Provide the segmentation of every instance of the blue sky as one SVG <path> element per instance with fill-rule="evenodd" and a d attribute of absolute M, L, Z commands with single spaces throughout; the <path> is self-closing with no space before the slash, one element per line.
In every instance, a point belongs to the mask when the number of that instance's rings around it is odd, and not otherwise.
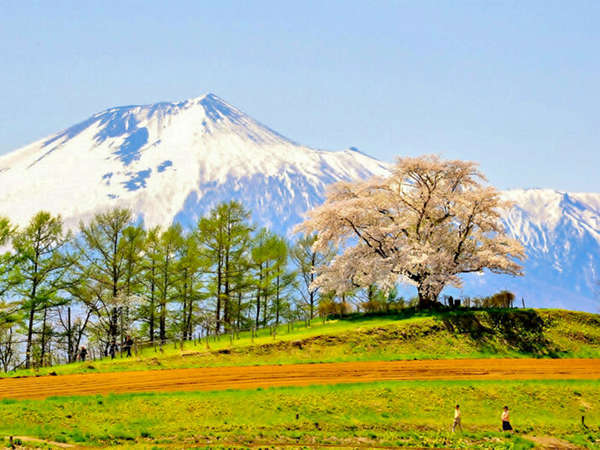
<path fill-rule="evenodd" d="M 323 149 L 340 149 L 352 146 L 380 159 L 391 161 L 398 155 L 440 154 L 446 157 L 477 160 L 492 183 L 502 188 L 545 187 L 563 190 L 600 192 L 600 113 L 600 2 L 496 1 L 255 2 L 49 1 L 1 1 L 0 10 L 0 155 L 82 120 L 96 112 L 112 106 L 187 99 L 212 91 L 268 126 L 301 143 Z"/>

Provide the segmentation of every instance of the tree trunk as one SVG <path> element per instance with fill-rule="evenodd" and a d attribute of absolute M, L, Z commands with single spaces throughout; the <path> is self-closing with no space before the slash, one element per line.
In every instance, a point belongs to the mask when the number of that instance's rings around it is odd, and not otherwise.
<path fill-rule="evenodd" d="M 160 340 L 163 345 L 166 341 L 166 299 L 161 300 L 160 308 L 159 331 L 160 336 Z"/>
<path fill-rule="evenodd" d="M 438 302 L 438 298 L 440 291 L 441 293 L 442 288 L 434 290 L 430 287 L 427 287 L 422 284 L 418 284 L 417 288 L 418 292 L 418 309 L 424 310 L 433 308 Z"/>
<path fill-rule="evenodd" d="M 185 312 L 184 338 L 184 339 L 191 340 L 192 338 L 192 326 L 193 304 L 193 298 L 190 291 L 190 295 L 188 295 L 188 281 L 187 268 L 186 271 L 184 287 L 185 297 L 187 297 L 187 300 L 184 299 L 185 304 L 187 305 L 187 312 Z M 189 282 L 190 288 L 189 290 L 192 291 L 192 281 L 190 278 Z M 185 311 L 185 306 L 183 310 Z"/>
<path fill-rule="evenodd" d="M 259 267 L 259 282 L 257 287 L 256 302 L 256 316 L 255 325 L 258 330 L 260 323 L 261 299 L 261 295 L 262 275 L 262 264 L 260 264 Z"/>
<path fill-rule="evenodd" d="M 111 316 L 109 330 L 109 349 L 111 349 L 111 353 L 116 343 L 118 335 L 118 307 L 113 307 L 111 312 Z"/>
<path fill-rule="evenodd" d="M 30 310 L 28 325 L 27 341 L 26 348 L 26 355 L 25 368 L 27 369 L 31 368 L 31 354 L 32 346 L 33 330 L 33 326 L 35 314 L 35 304 L 32 304 Z"/>
<path fill-rule="evenodd" d="M 260 315 L 261 298 L 260 295 L 260 287 L 257 288 L 256 299 L 256 308 L 255 327 L 257 328 L 259 327 Z"/>
<path fill-rule="evenodd" d="M 155 281 L 154 276 L 155 278 L 155 270 L 153 262 L 152 271 L 151 289 L 150 306 L 149 331 L 149 335 L 151 344 L 154 344 L 155 332 Z"/>
<path fill-rule="evenodd" d="M 280 314 L 280 275 L 277 275 L 276 288 L 276 326 L 280 325 L 279 324 Z"/>
<path fill-rule="evenodd" d="M 37 250 L 36 252 L 36 257 L 34 263 L 34 276 L 32 282 L 32 287 L 30 299 L 31 303 L 28 325 L 28 329 L 26 349 L 26 361 L 25 366 L 28 370 L 31 366 L 31 354 L 33 334 L 33 325 L 35 317 L 37 286 L 38 258 Z"/>
<path fill-rule="evenodd" d="M 242 292 L 240 289 L 238 292 L 238 301 L 237 320 L 237 329 L 239 330 L 241 327 L 241 319 L 242 299 Z"/>
<path fill-rule="evenodd" d="M 216 331 L 216 334 L 218 334 L 220 330 L 221 304 L 221 294 L 222 272 L 222 264 L 221 257 L 222 256 L 218 255 L 217 276 L 217 288 L 216 293 L 217 297 L 216 312 L 216 323 L 215 327 Z"/>
<path fill-rule="evenodd" d="M 67 312 L 67 345 L 68 359 L 68 363 L 74 362 L 73 361 L 73 354 L 74 356 L 73 343 L 72 327 L 71 318 L 71 309 L 72 308 L 68 307 Z"/>
<path fill-rule="evenodd" d="M 224 322 L 226 327 L 229 328 L 231 324 L 231 315 L 230 294 L 230 289 L 229 274 L 230 270 L 229 263 L 229 249 L 227 248 L 225 252 L 224 277 Z"/>
<path fill-rule="evenodd" d="M 263 327 L 266 327 L 267 323 L 268 301 L 268 286 L 266 286 L 263 290 L 263 294 L 262 296 L 264 301 L 263 310 Z M 265 265 L 265 275 L 264 277 L 266 281 L 266 283 L 268 283 L 269 271 L 269 266 L 267 262 Z M 262 284 L 262 276 L 261 278 L 261 286 Z"/>
<path fill-rule="evenodd" d="M 182 332 L 182 340 L 188 340 L 188 324 L 187 320 L 188 314 L 188 307 L 189 309 L 188 302 L 187 290 L 188 276 L 188 268 L 184 268 L 183 277 L 184 282 L 183 285 L 183 290 L 182 301 L 183 305 L 182 312 L 182 324 L 181 328 Z"/>
<path fill-rule="evenodd" d="M 46 353 L 46 335 L 47 313 L 47 306 L 45 305 L 44 304 L 43 313 L 42 333 L 41 340 L 40 364 L 40 367 L 44 367 L 45 365 L 44 361 Z"/>

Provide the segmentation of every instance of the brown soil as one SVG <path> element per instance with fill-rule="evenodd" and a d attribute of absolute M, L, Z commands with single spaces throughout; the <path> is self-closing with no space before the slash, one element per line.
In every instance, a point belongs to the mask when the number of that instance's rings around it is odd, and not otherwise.
<path fill-rule="evenodd" d="M 12 437 L 15 442 L 20 441 L 22 442 L 22 445 L 15 447 L 20 449 L 35 448 L 41 444 L 45 444 L 45 446 L 55 447 L 60 448 L 75 448 L 75 445 L 68 444 L 51 441 L 27 436 L 14 436 Z M 31 444 L 35 446 L 36 447 L 32 447 Z"/>
<path fill-rule="evenodd" d="M 536 448 L 549 449 L 567 449 L 575 450 L 583 448 L 576 445 L 554 437 L 548 436 L 527 436 L 523 436 L 523 437 L 532 441 L 536 446 Z"/>
<path fill-rule="evenodd" d="M 155 370 L 147 371 L 83 374 L 0 379 L 0 398 L 39 399 L 51 396 L 65 396 L 116 393 L 242 389 L 262 387 L 368 382 L 391 380 L 437 380 L 572 379 L 600 379 L 600 359 L 464 359 L 460 360 L 429 360 L 278 365 L 271 366 L 230 367 Z"/>

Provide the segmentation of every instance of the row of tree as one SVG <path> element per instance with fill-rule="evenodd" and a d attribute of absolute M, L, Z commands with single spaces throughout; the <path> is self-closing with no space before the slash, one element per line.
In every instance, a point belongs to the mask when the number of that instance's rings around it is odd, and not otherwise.
<path fill-rule="evenodd" d="M 319 287 L 312 286 L 318 267 L 329 264 L 335 254 L 333 247 L 319 253 L 312 250 L 315 236 L 301 237 L 293 246 L 282 237 L 264 228 L 257 229 L 251 224 L 249 212 L 237 202 L 219 204 L 190 231 L 184 231 L 178 223 L 165 228 L 156 227 L 147 229 L 137 222 L 129 210 L 117 209 L 98 214 L 88 223 L 81 223 L 76 235 L 65 231 L 61 218 L 42 211 L 34 216 L 26 227 L 17 230 L 7 219 L 0 219 L 0 243 L 6 250 L 0 258 L 0 362 L 5 370 L 20 365 L 27 367 L 49 364 L 57 358 L 73 362 L 81 343 L 90 344 L 105 356 L 116 350 L 130 334 L 153 343 L 176 339 L 188 340 L 200 334 L 219 333 L 262 327 L 300 318 L 309 320 L 315 317 L 320 298 Z M 24 358 L 19 360 L 19 348 Z"/>
<path fill-rule="evenodd" d="M 76 236 L 64 231 L 61 218 L 40 211 L 24 229 L 14 229 L 7 219 L 0 219 L 0 245 L 10 249 L 0 258 L 0 362 L 5 368 L 19 364 L 16 355 L 21 344 L 25 347 L 23 365 L 46 364 L 48 355 L 64 354 L 71 362 L 82 339 L 94 345 L 104 354 L 113 353 L 131 332 L 147 338 L 150 342 L 192 338 L 197 333 L 219 333 L 275 324 L 302 316 L 312 320 L 320 305 L 322 313 L 342 313 L 349 309 L 350 297 L 361 292 L 365 310 L 382 310 L 381 305 L 395 302 L 394 288 L 399 280 L 416 286 L 419 308 L 434 306 L 446 285 L 461 287 L 461 274 L 486 271 L 521 276 L 525 251 L 519 242 L 507 235 L 501 218 L 513 205 L 503 200 L 499 192 L 485 183 L 485 178 L 473 162 L 443 160 L 437 156 L 399 159 L 389 177 L 333 184 L 324 203 L 308 213 L 308 218 L 298 229 L 305 234 L 292 246 L 280 235 L 252 226 L 249 212 L 237 202 L 219 204 L 190 231 L 184 231 L 180 225 L 147 229 L 135 222 L 130 210 L 117 209 L 96 215 L 89 223 L 82 223 Z M 492 304 L 511 305 L 514 298 L 505 295 L 488 301 Z"/>

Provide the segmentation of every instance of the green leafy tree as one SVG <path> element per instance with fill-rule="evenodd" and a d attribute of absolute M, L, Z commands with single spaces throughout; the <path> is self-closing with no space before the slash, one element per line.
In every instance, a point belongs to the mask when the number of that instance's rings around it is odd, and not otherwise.
<path fill-rule="evenodd" d="M 157 268 L 159 318 L 159 336 L 162 344 L 167 341 L 167 324 L 168 304 L 173 300 L 176 295 L 176 288 L 180 275 L 178 271 L 177 255 L 181 248 L 184 240 L 181 226 L 178 224 L 169 226 L 161 235 L 159 242 L 159 252 L 160 260 Z"/>
<path fill-rule="evenodd" d="M 320 287 L 314 283 L 318 275 L 318 268 L 328 266 L 336 255 L 336 249 L 330 245 L 322 252 L 314 249 L 314 245 L 317 239 L 317 234 L 311 234 L 300 237 L 290 251 L 291 260 L 296 268 L 299 280 L 297 286 L 303 303 L 308 312 L 309 320 L 313 319 L 317 313 L 318 309 Z"/>
<path fill-rule="evenodd" d="M 195 322 L 194 317 L 198 301 L 203 299 L 207 296 L 201 292 L 202 283 L 200 278 L 200 273 L 206 269 L 208 265 L 207 259 L 200 251 L 196 237 L 192 233 L 184 237 L 178 250 L 177 269 L 179 276 L 176 285 L 178 299 L 181 304 L 180 319 L 180 327 L 182 338 L 186 340 L 192 340 Z"/>
<path fill-rule="evenodd" d="M 251 252 L 255 276 L 256 302 L 255 313 L 256 311 L 255 322 L 257 328 L 259 325 L 266 326 L 270 319 L 273 311 L 269 302 L 274 295 L 276 303 L 280 301 L 282 276 L 284 275 L 287 261 L 287 245 L 285 240 L 268 230 L 263 228 L 259 231 L 254 240 Z M 275 308 L 275 315 L 279 311 Z"/>
<path fill-rule="evenodd" d="M 15 282 L 12 270 L 15 260 L 15 255 L 13 251 L 8 249 L 4 251 L 2 250 L 10 241 L 16 231 L 16 227 L 13 226 L 7 218 L 0 216 L 0 300 L 2 300 L 5 294 L 14 286 Z"/>
<path fill-rule="evenodd" d="M 133 308 L 137 305 L 142 292 L 142 284 L 141 280 L 143 268 L 142 260 L 145 243 L 145 231 L 142 226 L 134 225 L 130 225 L 124 230 L 122 239 L 120 245 L 120 250 L 123 254 L 125 271 L 125 279 L 123 292 L 122 294 L 126 300 L 122 308 L 120 321 L 121 329 L 120 335 L 121 341 L 121 348 L 123 348 L 124 339 L 131 333 L 131 326 L 135 316 Z"/>
<path fill-rule="evenodd" d="M 132 224 L 132 211 L 125 209 L 117 208 L 109 211 L 97 214 L 88 225 L 81 223 L 80 228 L 80 238 L 76 244 L 80 252 L 76 261 L 79 271 L 79 279 L 86 279 L 82 299 L 94 312 L 99 322 L 96 327 L 104 330 L 106 337 L 104 344 L 104 354 L 110 351 L 114 354 L 119 335 L 119 319 L 124 307 L 128 307 L 131 299 L 125 295 L 128 284 L 128 278 L 132 271 L 128 266 L 129 262 L 127 257 L 126 246 L 126 232 Z"/>
<path fill-rule="evenodd" d="M 142 302 L 138 312 L 138 316 L 147 328 L 148 335 L 151 343 L 154 343 L 156 336 L 156 313 L 158 293 L 158 270 L 161 259 L 161 249 L 160 240 L 161 232 L 160 227 L 154 227 L 147 231 L 146 236 L 142 264 L 142 272 L 141 281 L 143 285 Z"/>
<path fill-rule="evenodd" d="M 0 363 L 4 371 L 7 372 L 13 367 L 18 356 L 18 348 L 15 341 L 16 337 L 15 329 L 20 325 L 22 316 L 19 312 L 19 306 L 18 302 L 8 300 L 5 296 L 15 285 L 15 281 L 12 270 L 15 260 L 14 252 L 7 250 L 3 252 L 0 250 Z M 16 231 L 16 229 L 7 218 L 0 217 L 0 249 L 8 244 Z"/>
<path fill-rule="evenodd" d="M 63 232 L 62 218 L 43 211 L 35 215 L 30 221 L 28 226 L 15 235 L 12 242 L 17 258 L 15 268 L 17 278 L 19 282 L 16 291 L 21 299 L 22 310 L 27 311 L 25 363 L 26 368 L 31 367 L 33 338 L 36 315 L 41 311 L 43 315 L 40 350 L 40 364 L 44 362 L 48 332 L 47 327 L 47 317 L 48 309 L 61 303 L 62 299 L 58 295 L 60 290 L 65 287 L 65 275 L 71 263 L 63 251 L 71 236 Z"/>
<path fill-rule="evenodd" d="M 210 282 L 212 292 L 216 300 L 215 316 L 216 322 L 216 332 L 219 332 L 222 323 L 231 328 L 236 318 L 234 305 L 239 302 L 239 292 L 235 292 L 233 288 L 237 280 L 237 286 L 241 289 L 243 284 L 239 282 L 242 272 L 247 268 L 246 257 L 250 242 L 250 235 L 252 228 L 249 223 L 249 212 L 238 202 L 232 201 L 218 205 L 210 211 L 207 217 L 200 219 L 196 233 L 200 247 L 207 258 L 212 276 Z"/>

